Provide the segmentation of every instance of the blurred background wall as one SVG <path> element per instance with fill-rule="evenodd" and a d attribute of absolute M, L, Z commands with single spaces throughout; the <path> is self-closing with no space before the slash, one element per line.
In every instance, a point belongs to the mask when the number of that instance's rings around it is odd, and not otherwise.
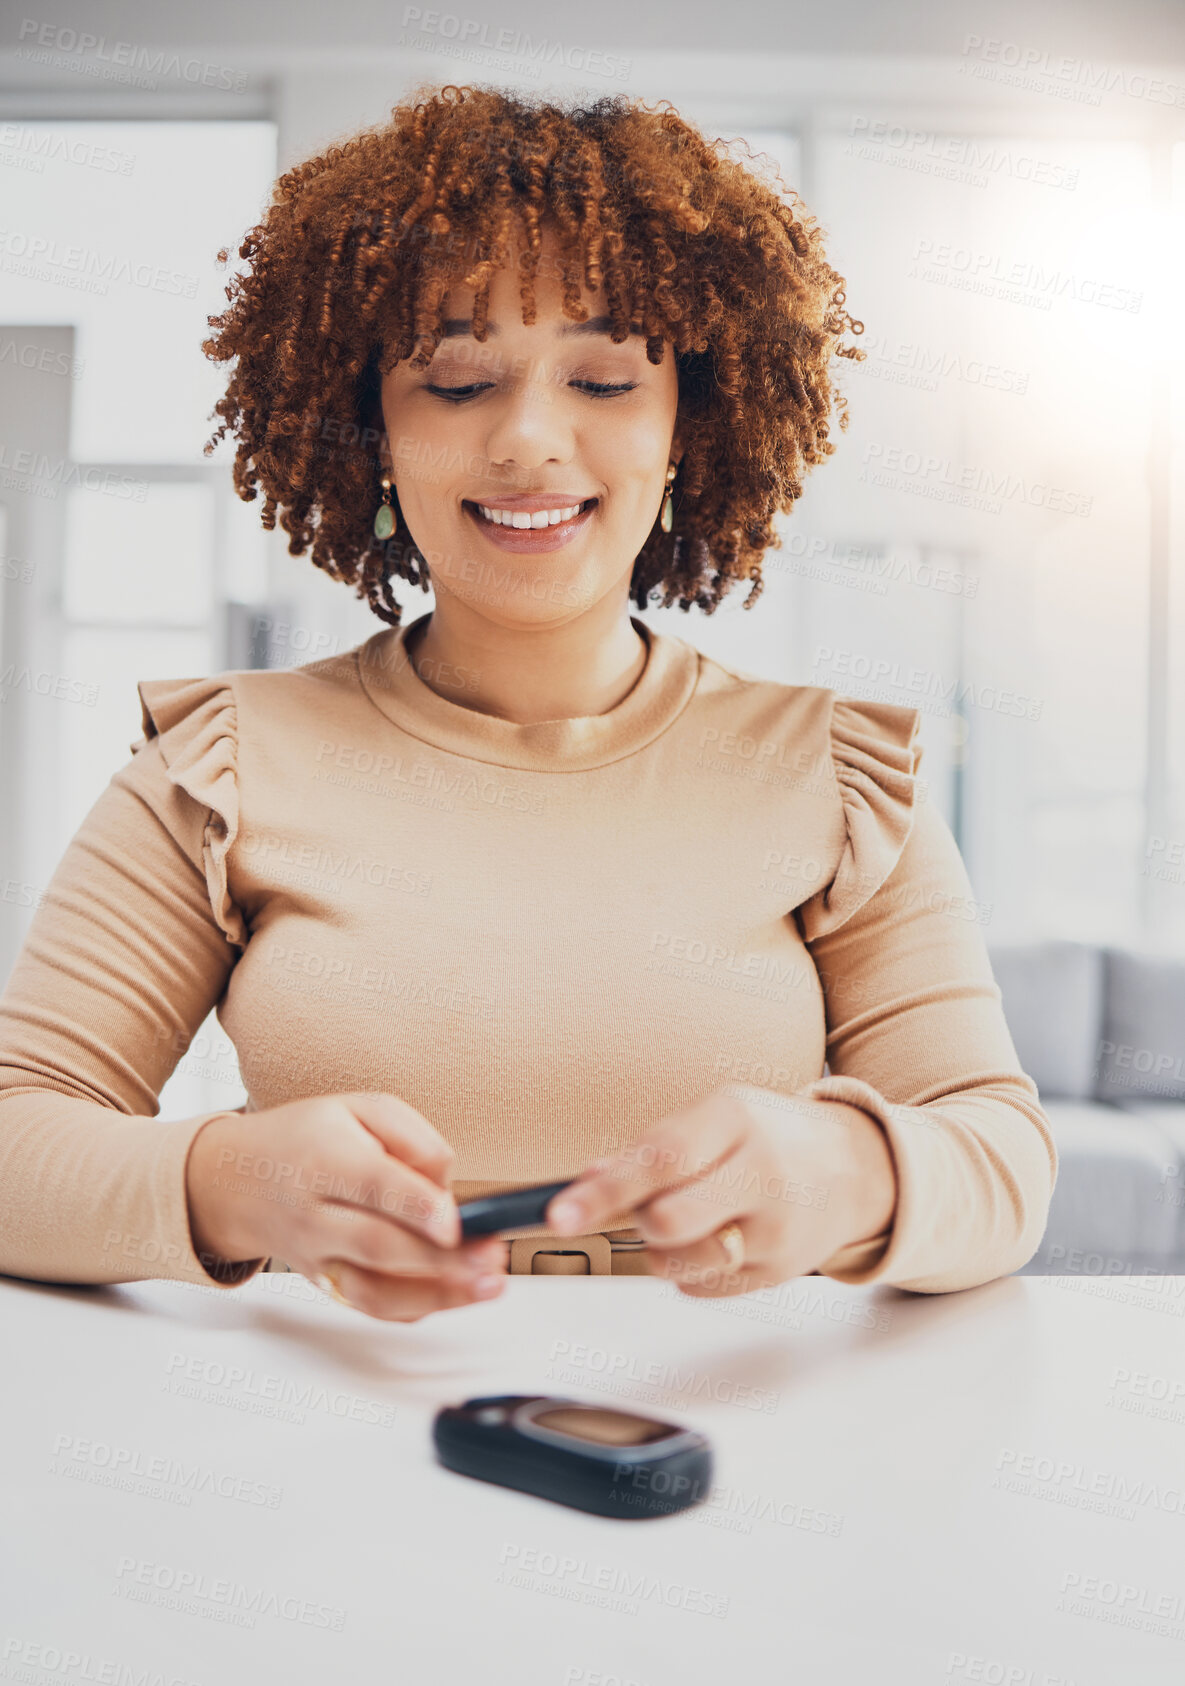
<path fill-rule="evenodd" d="M 926 795 L 943 806 L 962 847 L 989 942 L 1059 937 L 1185 953 L 1185 563 L 1181 544 L 1185 253 L 1185 10 L 1177 0 L 1108 5 L 763 1 L 566 8 L 536 0 L 458 0 L 458 11 L 353 0 L 341 5 L 57 1 L 5 10 L 0 42 L 0 977 L 6 975 L 36 902 L 71 834 L 141 732 L 135 680 L 309 661 L 360 642 L 381 624 L 233 497 L 227 446 L 203 456 L 221 376 L 199 349 L 227 282 L 214 257 L 258 219 L 278 170 L 372 122 L 420 83 L 475 82 L 533 92 L 668 99 L 711 135 L 749 143 L 822 220 L 868 355 L 844 375 L 853 424 L 785 525 L 754 612 L 735 594 L 713 618 L 653 610 L 645 617 L 745 671 L 921 708 Z M 222 1104 L 191 1056 L 185 1105 Z M 399 582 L 410 620 L 432 602 Z"/>

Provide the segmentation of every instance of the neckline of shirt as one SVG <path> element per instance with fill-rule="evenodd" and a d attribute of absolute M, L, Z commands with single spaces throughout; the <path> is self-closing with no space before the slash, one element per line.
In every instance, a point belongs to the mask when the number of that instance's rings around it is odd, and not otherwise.
<path fill-rule="evenodd" d="M 669 727 L 689 703 L 699 680 L 699 652 L 684 640 L 655 631 L 633 615 L 628 618 L 647 646 L 646 664 L 631 690 L 611 709 L 602 714 L 522 724 L 474 710 L 440 695 L 420 678 L 409 653 L 432 614 L 430 610 L 410 624 L 378 633 L 355 651 L 360 685 L 378 709 L 406 733 L 455 755 L 485 763 L 528 770 L 574 772 L 605 765 L 643 749 Z"/>

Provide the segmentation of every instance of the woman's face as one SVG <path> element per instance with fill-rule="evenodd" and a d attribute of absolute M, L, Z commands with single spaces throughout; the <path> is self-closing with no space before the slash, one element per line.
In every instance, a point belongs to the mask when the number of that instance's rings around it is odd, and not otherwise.
<path fill-rule="evenodd" d="M 679 458 L 674 435 L 678 393 L 673 351 L 668 344 L 661 366 L 648 363 L 642 334 L 611 342 L 604 293 L 582 294 L 590 319 L 579 325 L 561 314 L 554 241 L 545 235 L 536 285 L 536 322 L 523 326 L 516 270 L 508 265 L 491 279 L 487 341 L 482 345 L 470 334 L 474 290 L 457 285 L 445 298 L 445 335 L 427 369 L 398 365 L 383 379 L 382 402 L 393 485 L 412 536 L 428 563 L 438 603 L 451 594 L 491 621 L 503 626 L 559 624 L 570 621 L 618 591 L 626 602 L 633 564 L 660 512 L 668 463 Z"/>

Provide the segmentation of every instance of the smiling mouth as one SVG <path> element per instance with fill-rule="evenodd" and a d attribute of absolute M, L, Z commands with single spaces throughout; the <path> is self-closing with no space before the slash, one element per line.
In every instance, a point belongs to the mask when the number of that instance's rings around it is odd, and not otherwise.
<path fill-rule="evenodd" d="M 518 531 L 538 531 L 572 522 L 598 502 L 594 497 L 575 504 L 561 505 L 536 511 L 519 510 L 473 503 L 466 500 L 467 506 L 484 523 Z"/>
<path fill-rule="evenodd" d="M 594 497 L 577 502 L 561 503 L 535 510 L 489 505 L 463 500 L 464 510 L 487 542 L 500 550 L 521 553 L 545 552 L 559 550 L 571 542 L 591 520 L 600 502 Z"/>

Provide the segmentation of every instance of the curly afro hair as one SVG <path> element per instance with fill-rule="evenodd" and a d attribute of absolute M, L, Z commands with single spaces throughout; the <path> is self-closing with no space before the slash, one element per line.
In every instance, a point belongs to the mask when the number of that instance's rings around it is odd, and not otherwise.
<path fill-rule="evenodd" d="M 668 340 L 677 361 L 679 431 L 685 450 L 674 488 L 675 521 L 670 535 L 656 523 L 634 563 L 629 596 L 642 610 L 652 602 L 713 612 L 735 581 L 752 581 L 745 609 L 760 595 L 762 552 L 779 544 L 771 523 L 800 497 L 803 471 L 831 453 L 830 420 L 846 427 L 848 413 L 832 382 L 831 356 L 863 357 L 842 339 L 863 329 L 845 310 L 844 280 L 827 263 L 819 228 L 789 188 L 779 192 L 735 159 L 725 141 L 710 142 L 663 101 L 653 108 L 617 95 L 583 107 L 452 85 L 422 90 L 392 111 L 389 123 L 363 132 L 282 175 L 264 217 L 238 248 L 248 267 L 227 284 L 228 310 L 211 319 L 206 356 L 234 364 L 207 455 L 229 430 L 238 439 L 233 478 L 241 499 L 264 495 L 262 525 L 287 532 L 290 551 L 354 587 L 381 620 L 398 627 L 402 612 L 390 589 L 393 573 L 428 590 L 427 570 L 395 501 L 395 533 L 380 543 L 371 529 L 378 498 L 381 376 L 399 360 L 426 366 L 441 338 L 445 294 L 458 280 L 475 289 L 473 336 L 484 341 L 490 275 L 518 255 L 523 323 L 533 323 L 542 223 L 557 233 L 562 309 L 573 320 L 587 319 L 580 288 L 603 288 L 616 342 L 644 332 L 648 360 L 660 363 Z"/>

